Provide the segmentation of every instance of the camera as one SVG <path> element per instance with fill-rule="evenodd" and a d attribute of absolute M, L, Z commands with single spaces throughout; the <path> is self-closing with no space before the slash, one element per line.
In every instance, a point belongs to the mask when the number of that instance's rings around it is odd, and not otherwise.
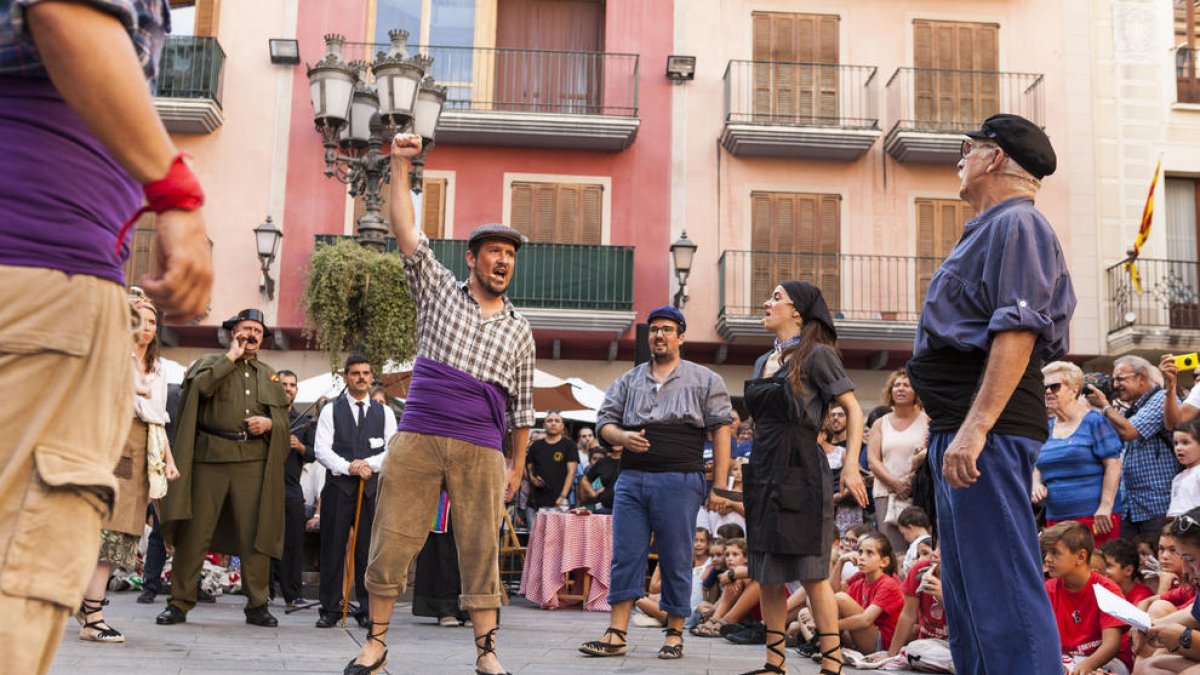
<path fill-rule="evenodd" d="M 1192 353 L 1176 356 L 1175 356 L 1173 360 L 1177 368 L 1181 371 L 1190 370 L 1195 371 L 1200 365 L 1200 356 L 1194 352 Z"/>
<path fill-rule="evenodd" d="M 1084 375 L 1084 392 L 1086 395 L 1088 386 L 1093 386 L 1103 394 L 1105 398 L 1111 401 L 1113 397 L 1113 382 L 1111 376 L 1100 372 L 1091 372 Z"/>

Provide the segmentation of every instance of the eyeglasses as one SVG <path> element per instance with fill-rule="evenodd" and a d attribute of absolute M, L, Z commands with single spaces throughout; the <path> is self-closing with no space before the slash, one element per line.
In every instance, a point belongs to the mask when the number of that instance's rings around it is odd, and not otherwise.
<path fill-rule="evenodd" d="M 674 326 L 650 326 L 648 330 L 650 335 L 662 334 L 666 336 L 672 335 L 678 333 L 678 328 Z"/>
<path fill-rule="evenodd" d="M 1125 375 L 1114 376 L 1111 380 L 1115 383 L 1119 383 L 1136 378 L 1139 374 L 1123 374 Z"/>
<path fill-rule="evenodd" d="M 994 146 L 980 146 L 968 140 L 964 140 L 960 148 L 961 158 L 966 158 L 975 147 L 983 147 L 991 149 L 1000 149 Z"/>
<path fill-rule="evenodd" d="M 1045 384 L 1045 391 L 1049 393 L 1057 393 L 1062 386 L 1061 382 Z"/>

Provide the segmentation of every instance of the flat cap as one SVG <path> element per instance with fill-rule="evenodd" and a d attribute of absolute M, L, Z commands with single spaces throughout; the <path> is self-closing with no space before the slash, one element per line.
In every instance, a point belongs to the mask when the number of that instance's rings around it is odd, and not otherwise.
<path fill-rule="evenodd" d="M 1003 151 L 1023 168 L 1038 179 L 1053 174 L 1056 169 L 1056 154 L 1047 135 L 1039 126 L 1027 119 L 1015 114 L 996 114 L 986 120 L 979 131 L 966 132 L 966 136 L 977 139 L 994 141 Z"/>
<path fill-rule="evenodd" d="M 468 247 L 473 246 L 476 242 L 488 239 L 501 239 L 512 243 L 515 249 L 519 250 L 524 243 L 525 239 L 519 231 L 513 228 L 497 223 L 491 223 L 478 226 L 469 234 Z"/>
<path fill-rule="evenodd" d="M 656 319 L 668 319 L 678 324 L 680 333 L 686 332 L 686 322 L 683 313 L 678 309 L 671 305 L 665 305 L 654 309 L 650 313 L 647 319 L 647 324 Z"/>

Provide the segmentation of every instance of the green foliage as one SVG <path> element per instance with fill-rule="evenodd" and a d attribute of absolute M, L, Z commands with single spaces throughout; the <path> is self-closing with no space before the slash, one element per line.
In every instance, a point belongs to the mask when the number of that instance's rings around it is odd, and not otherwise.
<path fill-rule="evenodd" d="M 403 260 L 397 253 L 380 253 L 345 237 L 332 245 L 318 243 L 311 259 L 311 270 L 302 301 L 307 320 L 304 332 L 306 338 L 328 353 L 332 370 L 340 369 L 343 353 L 352 350 L 360 351 L 370 360 L 375 373 L 382 373 L 383 365 L 390 360 L 399 363 L 411 360 L 415 353 L 415 309 L 406 283 Z"/>

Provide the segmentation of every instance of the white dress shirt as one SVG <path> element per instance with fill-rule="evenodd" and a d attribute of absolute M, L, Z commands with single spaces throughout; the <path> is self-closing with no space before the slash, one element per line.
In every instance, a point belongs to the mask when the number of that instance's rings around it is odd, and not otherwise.
<path fill-rule="evenodd" d="M 315 459 L 334 475 L 349 475 L 350 462 L 333 451 L 332 446 L 334 435 L 333 409 L 335 404 L 331 403 L 323 407 L 319 417 L 314 445 Z M 384 416 L 384 434 L 379 452 L 364 459 L 372 470 L 377 473 L 381 470 L 390 440 L 397 430 L 397 424 L 394 413 L 389 406 L 383 406 Z M 350 404 L 351 416 L 356 425 L 358 421 L 358 410 L 355 404 L 361 401 L 364 405 L 364 417 L 369 408 L 372 400 L 365 396 L 361 399 L 356 399 L 348 391 L 345 396 Z"/>

